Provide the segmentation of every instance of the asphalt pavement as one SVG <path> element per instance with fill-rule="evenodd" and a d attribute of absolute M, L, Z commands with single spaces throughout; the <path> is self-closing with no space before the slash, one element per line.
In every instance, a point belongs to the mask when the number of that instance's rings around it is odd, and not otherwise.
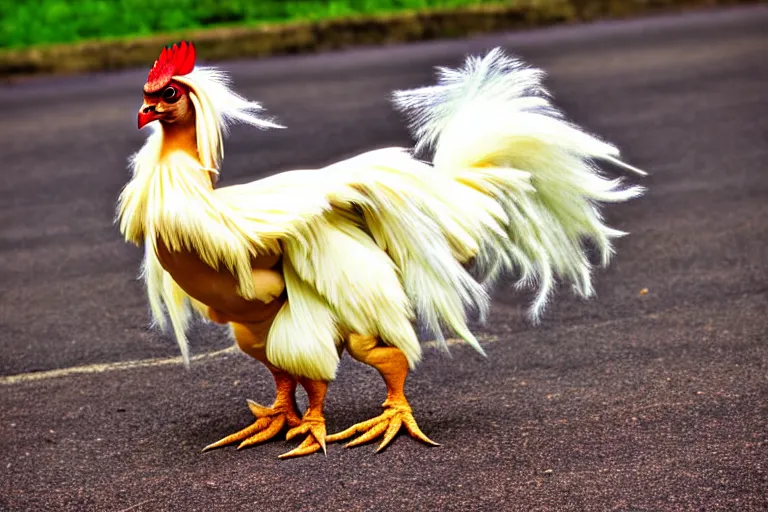
<path fill-rule="evenodd" d="M 402 435 L 380 455 L 373 444 L 347 450 L 332 444 L 326 454 L 285 461 L 276 458 L 296 444 L 279 440 L 242 451 L 228 448 L 200 454 L 202 446 L 251 422 L 245 398 L 270 403 L 273 391 L 270 376 L 259 364 L 234 351 L 224 329 L 202 326 L 191 339 L 193 354 L 214 353 L 183 370 L 174 340 L 149 330 L 145 295 L 137 276 L 141 253 L 123 242 L 112 222 L 117 194 L 129 177 L 126 158 L 143 142 L 134 122 L 147 69 L 0 85 L 0 511 L 426 510 L 498 510 L 747 511 L 768 509 L 768 38 L 768 7 L 759 6 L 485 36 L 468 39 L 223 64 L 242 94 L 258 100 L 289 129 L 263 132 L 237 127 L 227 142 L 222 184 L 237 183 L 296 168 L 314 168 L 367 149 L 411 143 L 401 118 L 387 104 L 390 91 L 432 83 L 434 66 L 457 66 L 465 56 L 500 45 L 548 72 L 547 84 L 570 118 L 620 146 L 627 161 L 650 172 L 647 178 L 627 177 L 650 188 L 642 199 L 606 208 L 609 224 L 632 234 L 618 241 L 614 264 L 596 274 L 597 298 L 584 302 L 562 287 L 538 327 L 526 320 L 525 309 L 532 296 L 506 285 L 498 290 L 490 321 L 478 329 L 489 357 L 483 358 L 466 346 L 453 346 L 451 358 L 431 349 L 406 386 L 421 429 L 442 446 L 432 449 Z M 330 433 L 377 414 L 386 391 L 376 372 L 345 357 L 337 380 L 330 388 L 325 412 Z"/>

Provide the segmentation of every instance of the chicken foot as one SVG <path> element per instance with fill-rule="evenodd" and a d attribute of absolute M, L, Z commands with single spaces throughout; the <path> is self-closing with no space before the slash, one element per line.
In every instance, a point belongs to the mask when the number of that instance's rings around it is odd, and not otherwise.
<path fill-rule="evenodd" d="M 276 399 L 271 407 L 266 407 L 248 399 L 248 406 L 257 419 L 253 424 L 239 431 L 205 447 L 205 451 L 240 441 L 238 449 L 264 442 L 275 437 L 286 427 L 290 428 L 286 435 L 286 440 L 290 440 L 300 435 L 306 434 L 304 441 L 296 448 L 280 456 L 280 459 L 310 454 L 321 450 L 326 451 L 326 434 L 323 404 L 327 388 L 327 382 L 302 378 L 296 378 L 272 365 L 266 358 L 266 335 L 272 319 L 266 321 L 247 324 L 232 322 L 233 334 L 241 350 L 263 363 L 274 376 L 276 387 Z M 299 382 L 307 393 L 309 404 L 304 416 L 300 418 L 295 398 L 296 387 Z"/>
<path fill-rule="evenodd" d="M 238 449 L 264 442 L 273 438 L 281 432 L 285 427 L 294 428 L 302 424 L 295 399 L 297 379 L 286 372 L 270 364 L 266 357 L 266 337 L 274 315 L 270 315 L 251 323 L 243 323 L 231 322 L 233 335 L 240 349 L 247 354 L 264 364 L 270 371 L 274 377 L 276 389 L 276 397 L 272 407 L 266 407 L 248 399 L 248 405 L 251 411 L 257 419 L 253 424 L 241 430 L 205 447 L 205 451 L 241 441 Z M 223 323 L 229 320 L 221 315 L 213 315 L 209 312 L 210 316 L 216 321 Z"/>
<path fill-rule="evenodd" d="M 347 439 L 359 433 L 363 434 L 346 444 L 345 447 L 354 447 L 384 436 L 376 452 L 384 449 L 404 426 L 411 436 L 425 443 L 435 446 L 440 446 L 428 438 L 420 429 L 414 417 L 410 406 L 404 394 L 404 385 L 408 370 L 408 364 L 403 353 L 395 347 L 379 345 L 377 338 L 352 334 L 348 339 L 347 348 L 352 357 L 377 369 L 384 379 L 387 386 L 387 398 L 383 404 L 384 412 L 375 418 L 359 423 L 341 432 L 327 436 L 326 441 L 330 443 Z"/>
<path fill-rule="evenodd" d="M 327 388 L 327 382 L 302 378 L 298 380 L 307 393 L 309 404 L 301 420 L 300 424 L 289 430 L 286 435 L 286 440 L 290 440 L 299 435 L 306 434 L 308 435 L 299 446 L 292 450 L 278 457 L 282 459 L 306 455 L 314 453 L 322 449 L 326 453 L 326 433 L 325 420 L 323 414 L 323 405 Z"/>
<path fill-rule="evenodd" d="M 238 449 L 264 442 L 274 437 L 282 431 L 285 426 L 292 427 L 298 427 L 302 422 L 298 414 L 295 399 L 296 380 L 284 372 L 277 370 L 272 370 L 277 390 L 275 401 L 271 407 L 266 407 L 251 400 L 247 401 L 251 411 L 257 419 L 253 424 L 241 430 L 203 448 L 203 452 L 230 444 L 239 441 L 243 441 L 238 445 Z"/>

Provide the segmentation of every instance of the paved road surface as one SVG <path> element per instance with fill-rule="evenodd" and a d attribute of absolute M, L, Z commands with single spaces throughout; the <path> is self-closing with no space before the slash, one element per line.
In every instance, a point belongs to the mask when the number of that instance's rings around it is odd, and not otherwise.
<path fill-rule="evenodd" d="M 464 54 L 500 45 L 549 70 L 549 85 L 572 118 L 620 145 L 629 161 L 650 171 L 646 198 L 607 211 L 610 223 L 633 234 L 618 243 L 618 258 L 597 280 L 598 299 L 584 302 L 562 289 L 541 326 L 534 328 L 523 317 L 529 296 L 500 289 L 490 323 L 481 329 L 490 356 L 485 360 L 466 347 L 454 347 L 452 360 L 432 351 L 407 384 L 422 429 L 443 445 L 430 449 L 402 436 L 380 456 L 369 446 L 347 451 L 334 444 L 327 454 L 285 462 L 275 458 L 294 444 L 278 441 L 240 452 L 228 448 L 200 455 L 201 446 L 250 422 L 244 398 L 268 402 L 273 391 L 267 373 L 246 357 L 230 351 L 198 362 L 186 373 L 178 363 L 125 368 L 111 363 L 177 356 L 175 342 L 146 330 L 147 313 L 141 285 L 135 278 L 141 254 L 123 243 L 111 223 L 115 198 L 128 176 L 124 163 L 145 136 L 134 129 L 145 70 L 0 86 L 0 283 L 0 479 L 0 509 L 37 511 L 312 510 L 765 510 L 768 490 L 768 319 L 768 60 L 765 53 L 768 12 L 765 6 L 406 46 L 228 64 L 240 91 L 261 101 L 291 129 L 264 134 L 238 128 L 228 143 L 223 183 L 243 181 L 290 168 L 315 167 L 371 147 L 410 142 L 399 118 L 386 104 L 389 90 L 430 83 L 433 65 L 457 65 Z M 327 414 L 330 432 L 376 414 L 384 389 L 375 372 L 346 360 L 328 396 Z M 208 328 L 194 338 L 192 350 L 200 355 L 231 345 L 219 329 Z M 82 373 L 44 371 L 99 364 Z"/>

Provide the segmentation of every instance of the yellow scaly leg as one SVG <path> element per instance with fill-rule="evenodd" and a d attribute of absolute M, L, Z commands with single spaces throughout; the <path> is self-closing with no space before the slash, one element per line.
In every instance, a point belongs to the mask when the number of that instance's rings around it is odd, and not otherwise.
<path fill-rule="evenodd" d="M 306 391 L 309 403 L 300 424 L 289 430 L 285 437 L 287 441 L 299 435 L 308 434 L 303 442 L 296 448 L 278 457 L 282 459 L 306 455 L 322 450 L 326 453 L 326 433 L 325 420 L 323 414 L 323 405 L 327 387 L 327 382 L 301 378 L 299 381 Z"/>
<path fill-rule="evenodd" d="M 294 427 L 300 425 L 301 421 L 298 415 L 295 400 L 296 380 L 285 372 L 271 369 L 275 380 L 276 388 L 276 399 L 271 407 L 266 407 L 248 399 L 248 405 L 251 411 L 257 419 L 253 424 L 241 430 L 203 448 L 203 452 L 239 441 L 238 449 L 266 441 L 274 437 L 282 431 L 285 426 Z"/>
<path fill-rule="evenodd" d="M 404 385 L 408 371 L 408 363 L 403 353 L 395 347 L 379 345 L 377 338 L 353 334 L 349 337 L 347 348 L 350 354 L 356 359 L 372 366 L 382 375 L 387 386 L 387 398 L 383 404 L 384 412 L 375 418 L 359 423 L 341 432 L 330 435 L 325 439 L 329 443 L 347 439 L 359 433 L 363 434 L 348 443 L 345 447 L 357 446 L 383 436 L 377 452 L 383 450 L 404 426 L 411 436 L 433 446 L 440 446 L 431 440 L 422 432 L 413 416 L 411 408 L 404 394 Z"/>

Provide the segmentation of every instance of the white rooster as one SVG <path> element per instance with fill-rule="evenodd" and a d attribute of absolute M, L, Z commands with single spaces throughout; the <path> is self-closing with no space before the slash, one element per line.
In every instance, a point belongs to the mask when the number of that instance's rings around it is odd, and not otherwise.
<path fill-rule="evenodd" d="M 262 128 L 278 126 L 258 115 L 262 107 L 232 92 L 226 75 L 216 69 L 195 67 L 194 45 L 185 42 L 163 50 L 149 74 L 138 119 L 139 129 L 149 123 L 153 129 L 144 147 L 133 158 L 133 176 L 120 195 L 117 220 L 126 240 L 145 247 L 143 273 L 155 322 L 164 327 L 169 319 L 187 363 L 186 329 L 195 314 L 230 326 L 239 348 L 268 366 L 276 382 L 277 398 L 269 408 L 249 401 L 256 423 L 206 448 L 241 441 L 240 447 L 266 441 L 288 426 L 287 439 L 305 434 L 304 442 L 282 457 L 310 454 L 333 442 L 361 433 L 348 447 L 381 437 L 380 450 L 403 428 L 421 441 L 432 443 L 418 427 L 404 393 L 405 378 L 423 354 L 414 326 L 418 322 L 444 343 L 444 329 L 483 352 L 467 325 L 469 311 L 485 317 L 489 304 L 488 288 L 497 277 L 510 273 L 538 290 L 530 312 L 536 318 L 549 298 L 556 279 L 569 282 L 585 298 L 593 293 L 590 264 L 583 243 L 590 239 L 607 265 L 613 251 L 610 239 L 624 234 L 603 224 L 598 205 L 602 202 L 621 202 L 641 194 L 641 187 L 622 187 L 620 180 L 603 177 L 594 163 L 600 159 L 642 173 L 620 161 L 617 149 L 565 121 L 540 83 L 544 74 L 495 49 L 482 57 L 469 57 L 462 69 L 441 69 L 437 86 L 394 93 L 395 105 L 409 116 L 419 151 L 433 149 L 432 163 L 420 162 L 409 149 L 391 148 L 371 151 L 318 170 L 290 171 L 242 185 L 215 188 L 227 124 L 240 121 Z M 342 350 L 379 371 L 388 389 L 383 414 L 334 435 L 326 435 L 323 403 L 328 383 L 334 379 Z M 310 405 L 301 416 L 293 396 L 298 383 L 306 389 Z"/>

